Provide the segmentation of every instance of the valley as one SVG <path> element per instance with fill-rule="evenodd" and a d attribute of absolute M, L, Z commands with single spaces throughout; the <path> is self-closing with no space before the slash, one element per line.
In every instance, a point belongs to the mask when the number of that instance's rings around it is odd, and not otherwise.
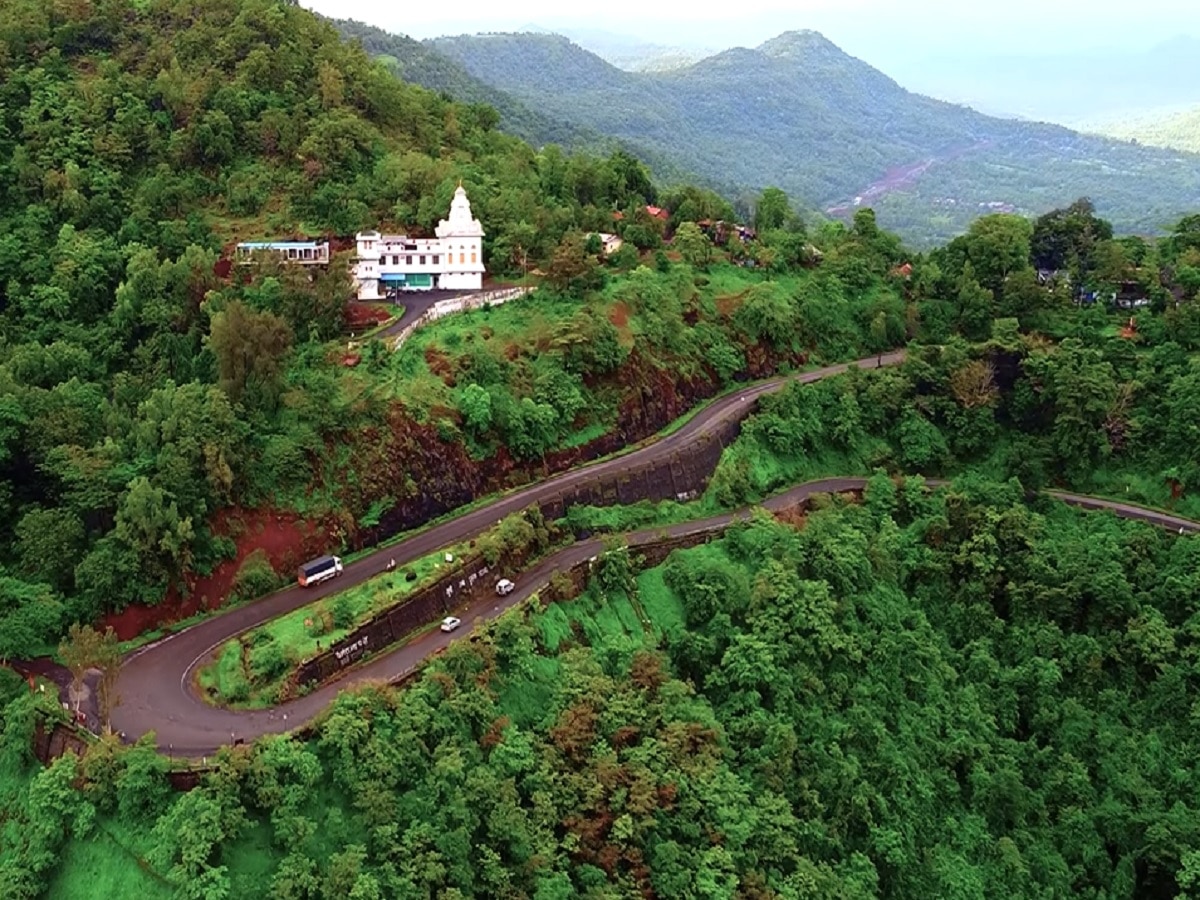
<path fill-rule="evenodd" d="M 0 6 L 0 886 L 4 900 L 116 897 L 293 900 L 659 898 L 1191 897 L 1200 887 L 1200 705 L 1200 170 L 1193 155 L 987 116 L 912 92 L 811 29 L 682 62 L 664 55 L 678 32 L 645 36 L 621 69 L 555 34 L 503 32 L 418 41 L 358 21 L 325 19 L 292 0 L 13 0 Z M 439 11 L 404 7 L 393 20 L 416 24 Z"/>

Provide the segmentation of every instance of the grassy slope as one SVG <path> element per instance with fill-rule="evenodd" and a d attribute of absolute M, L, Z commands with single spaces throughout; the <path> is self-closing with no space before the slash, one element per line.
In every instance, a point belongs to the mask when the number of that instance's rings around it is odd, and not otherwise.
<path fill-rule="evenodd" d="M 197 672 L 198 683 L 205 694 L 235 707 L 261 708 L 277 702 L 279 689 L 293 669 L 291 665 L 278 676 L 268 677 L 256 665 L 263 647 L 274 644 L 284 648 L 286 659 L 299 661 L 311 657 L 338 641 L 383 609 L 396 604 L 443 575 L 447 569 L 441 550 L 393 572 L 381 574 L 349 589 L 314 602 L 274 619 L 222 645 L 216 652 L 215 659 Z M 339 607 L 349 623 L 342 628 L 330 624 Z M 417 576 L 414 580 L 407 580 L 410 572 Z"/>

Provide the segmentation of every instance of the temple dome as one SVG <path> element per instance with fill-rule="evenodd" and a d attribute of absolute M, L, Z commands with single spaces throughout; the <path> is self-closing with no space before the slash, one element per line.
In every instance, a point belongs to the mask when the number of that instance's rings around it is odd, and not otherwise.
<path fill-rule="evenodd" d="M 480 221 L 473 218 L 470 203 L 465 190 L 460 183 L 456 190 L 451 204 L 448 218 L 440 221 L 435 231 L 437 237 L 482 237 L 484 233 Z"/>

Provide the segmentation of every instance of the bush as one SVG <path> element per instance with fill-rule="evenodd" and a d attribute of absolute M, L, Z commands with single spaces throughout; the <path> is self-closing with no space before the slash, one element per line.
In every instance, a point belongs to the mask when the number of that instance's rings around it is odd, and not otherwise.
<path fill-rule="evenodd" d="M 239 568 L 234 580 L 232 592 L 233 596 L 239 599 L 248 600 L 270 592 L 280 585 L 281 579 L 271 565 L 265 551 L 259 549 L 248 555 Z"/>
<path fill-rule="evenodd" d="M 354 625 L 356 617 L 355 609 L 346 595 L 338 595 L 332 601 L 332 620 L 335 627 L 339 629 L 348 629 Z"/>
<path fill-rule="evenodd" d="M 285 674 L 290 666 L 290 662 L 282 644 L 272 638 L 270 641 L 254 649 L 250 655 L 250 668 L 254 681 L 269 682 Z"/>
<path fill-rule="evenodd" d="M 323 605 L 314 610 L 312 617 L 306 620 L 305 626 L 306 630 L 310 637 L 316 638 L 326 634 L 329 630 L 329 625 L 331 618 Z"/>

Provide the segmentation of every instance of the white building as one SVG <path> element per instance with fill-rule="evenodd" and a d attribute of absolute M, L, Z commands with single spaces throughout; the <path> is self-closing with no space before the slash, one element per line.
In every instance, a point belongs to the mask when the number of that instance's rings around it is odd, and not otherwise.
<path fill-rule="evenodd" d="M 469 200 L 460 182 L 452 201 L 448 219 L 441 220 L 435 230 L 436 239 L 409 238 L 403 235 L 385 235 L 375 231 L 357 233 L 357 254 L 352 275 L 358 285 L 358 300 L 379 300 L 392 290 L 413 291 L 437 288 L 449 290 L 480 290 L 485 270 L 482 259 L 482 238 L 484 234 L 480 221 L 472 217 Z"/>
<path fill-rule="evenodd" d="M 623 240 L 618 235 L 606 233 L 595 233 L 600 242 L 602 254 L 606 257 L 611 255 L 620 249 L 623 244 Z"/>
<path fill-rule="evenodd" d="M 327 241 L 257 241 L 239 243 L 236 247 L 236 258 L 240 264 L 250 264 L 258 254 L 269 254 L 287 262 L 302 265 L 328 265 L 330 258 L 330 247 Z"/>

